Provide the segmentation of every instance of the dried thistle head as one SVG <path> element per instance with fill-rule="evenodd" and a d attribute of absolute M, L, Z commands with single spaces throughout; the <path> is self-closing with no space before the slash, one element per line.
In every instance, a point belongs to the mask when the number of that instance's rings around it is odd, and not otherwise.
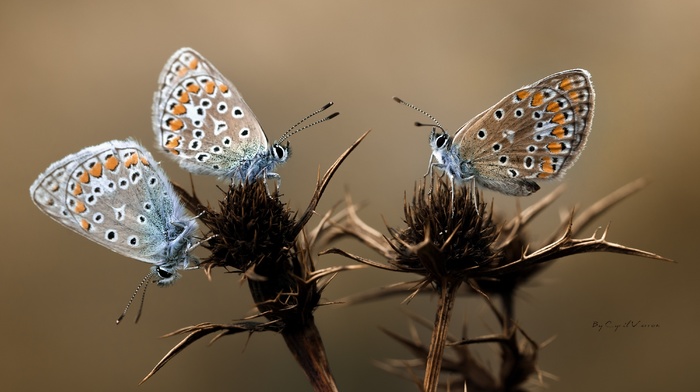
<path fill-rule="evenodd" d="M 279 313 L 297 305 L 297 295 L 302 292 L 318 298 L 318 293 L 313 290 L 314 285 L 301 287 L 312 267 L 306 262 L 306 252 L 299 253 L 297 243 L 299 228 L 295 213 L 279 200 L 276 193 L 269 196 L 266 185 L 262 180 L 248 184 L 232 184 L 223 199 L 219 203 L 218 211 L 208 210 L 202 219 L 210 230 L 211 239 L 205 245 L 212 254 L 202 262 L 202 266 L 208 270 L 217 267 L 224 267 L 230 270 L 244 273 L 254 300 L 260 311 L 270 319 L 275 320 L 283 318 Z"/>
<path fill-rule="evenodd" d="M 612 252 L 668 261 L 667 259 L 652 253 L 609 242 L 606 238 L 607 230 L 582 239 L 573 238 L 584 227 L 603 212 L 643 187 L 645 182 L 640 180 L 627 184 L 574 217 L 573 210 L 563 219 L 552 234 L 543 236 L 536 242 L 527 238 L 524 230 L 528 223 L 561 194 L 563 188 L 558 188 L 509 220 L 500 220 L 465 188 L 455 189 L 454 206 L 452 210 L 450 189 L 445 182 L 438 180 L 432 193 L 427 193 L 424 186 L 418 187 L 411 203 L 405 203 L 405 228 L 400 230 L 389 228 L 390 238 L 384 236 L 359 218 L 352 203 L 327 223 L 326 241 L 345 236 L 353 237 L 385 258 L 385 264 L 332 248 L 325 252 L 343 255 L 366 265 L 397 272 L 411 272 L 423 275 L 419 282 L 406 282 L 341 299 L 346 303 L 365 302 L 395 294 L 403 295 L 412 290 L 412 296 L 424 291 L 436 291 L 439 295 L 431 339 L 429 346 L 406 339 L 398 339 L 407 347 L 416 353 L 419 360 L 390 363 L 386 368 L 392 371 L 405 371 L 408 377 L 415 379 L 417 367 L 425 367 L 422 390 L 436 390 L 441 370 L 461 373 L 470 390 L 523 390 L 522 385 L 538 371 L 536 362 L 539 346 L 514 321 L 513 297 L 518 288 L 551 261 L 575 254 L 591 252 Z M 463 365 L 443 361 L 444 348 L 448 340 L 447 331 L 455 295 L 460 286 L 470 288 L 488 303 L 500 324 L 501 334 L 468 339 L 457 344 L 497 343 L 501 350 L 501 372 L 496 377 L 472 358 L 467 349 L 461 351 Z M 504 302 L 500 310 L 491 301 L 491 294 L 497 294 Z M 521 349 L 515 331 L 526 337 L 527 350 Z"/>
<path fill-rule="evenodd" d="M 316 272 L 310 251 L 316 240 L 300 235 L 313 214 L 328 183 L 341 164 L 366 136 L 367 132 L 345 151 L 317 182 L 312 198 L 306 210 L 299 216 L 280 201 L 276 192 L 270 195 L 264 181 L 242 184 L 232 184 L 219 204 L 218 211 L 203 205 L 192 190 L 191 194 L 180 187 L 174 186 L 184 203 L 211 232 L 202 246 L 210 250 L 211 255 L 200 264 L 209 273 L 216 267 L 223 267 L 235 272 L 243 273 L 259 312 L 254 318 L 264 316 L 269 322 L 258 322 L 245 320 L 230 324 L 202 323 L 175 331 L 168 335 L 189 334 L 167 354 L 146 377 L 142 382 L 151 377 L 178 353 L 197 340 L 210 334 L 217 334 L 215 338 L 245 332 L 275 331 L 281 334 L 290 351 L 305 372 L 315 390 L 337 390 L 329 366 L 320 334 L 314 323 L 313 312 L 319 305 L 321 293 L 326 286 L 319 283 L 321 279 L 346 268 L 333 268 Z"/>
<path fill-rule="evenodd" d="M 493 222 L 491 211 L 485 211 L 485 205 L 479 201 L 477 196 L 464 187 L 460 187 L 454 190 L 454 203 L 452 199 L 452 189 L 445 181 L 438 179 L 431 191 L 427 191 L 425 182 L 418 186 L 410 203 L 404 202 L 404 221 L 408 227 L 401 230 L 391 229 L 394 246 L 397 252 L 396 257 L 389 262 L 399 268 L 422 274 L 446 275 L 467 277 L 470 270 L 496 262 L 502 258 L 502 252 L 493 245 L 498 236 L 498 226 Z"/>

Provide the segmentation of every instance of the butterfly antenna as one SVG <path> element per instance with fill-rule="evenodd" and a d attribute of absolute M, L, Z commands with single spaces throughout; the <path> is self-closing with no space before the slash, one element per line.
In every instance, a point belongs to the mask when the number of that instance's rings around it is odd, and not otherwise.
<path fill-rule="evenodd" d="M 313 126 L 331 119 L 339 115 L 341 113 L 336 112 L 322 119 L 316 121 L 310 124 L 308 124 L 300 128 L 296 128 L 307 120 L 316 115 L 324 111 L 330 107 L 335 103 L 329 102 L 319 109 L 308 115 L 287 130 L 280 138 L 276 143 L 280 144 L 285 140 L 296 133 Z"/>
<path fill-rule="evenodd" d="M 135 322 L 136 323 L 140 317 L 143 306 L 144 301 L 147 287 L 150 280 L 155 273 L 156 272 L 151 272 L 145 276 L 138 285 L 127 304 L 124 310 L 121 314 L 116 321 L 117 326 L 125 316 L 127 312 L 134 300 L 137 294 L 143 286 L 143 291 L 142 296 L 141 303 Z"/>
<path fill-rule="evenodd" d="M 435 126 L 445 132 L 444 129 L 436 118 L 430 114 L 414 105 L 407 102 L 395 96 L 393 98 L 395 101 L 415 110 L 429 118 L 435 123 L 433 124 L 425 124 L 418 122 L 415 123 L 416 126 Z"/>

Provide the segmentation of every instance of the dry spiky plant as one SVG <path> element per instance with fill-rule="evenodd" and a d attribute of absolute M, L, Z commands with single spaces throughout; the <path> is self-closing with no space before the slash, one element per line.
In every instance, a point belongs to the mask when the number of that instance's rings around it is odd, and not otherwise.
<path fill-rule="evenodd" d="M 210 231 L 209 237 L 203 244 L 211 253 L 200 265 L 209 276 L 212 269 L 221 268 L 243 274 L 259 313 L 232 324 L 204 323 L 182 328 L 165 336 L 188 335 L 166 354 L 142 382 L 151 377 L 173 357 L 194 342 L 207 335 L 215 334 L 213 341 L 227 335 L 268 331 L 279 333 L 285 341 L 290 351 L 302 368 L 315 391 L 337 391 L 326 355 L 321 335 L 315 324 L 313 313 L 320 304 L 321 293 L 331 276 L 340 271 L 356 268 L 352 266 L 316 270 L 310 250 L 314 245 L 315 239 L 304 235 L 304 228 L 312 216 L 329 181 L 344 160 L 365 137 L 366 133 L 344 152 L 319 180 L 309 205 L 300 217 L 279 200 L 277 193 L 270 195 L 266 185 L 262 180 L 252 183 L 230 185 L 217 211 L 202 204 L 194 192 L 190 193 L 176 186 L 186 205 Z"/>
<path fill-rule="evenodd" d="M 538 350 L 544 346 L 529 338 L 523 327 L 515 323 L 514 297 L 517 291 L 550 262 L 573 254 L 591 252 L 614 252 L 662 260 L 662 256 L 609 242 L 606 228 L 602 234 L 580 239 L 574 237 L 596 217 L 643 186 L 643 180 L 629 184 L 580 213 L 570 212 L 552 234 L 538 241 L 529 239 L 525 231 L 527 224 L 563 192 L 560 187 L 511 219 L 504 219 L 467 187 L 456 188 L 453 200 L 452 188 L 442 179 L 433 179 L 429 190 L 425 181 L 417 187 L 411 200 L 404 203 L 404 228 L 388 228 L 388 237 L 361 221 L 351 200 L 339 213 L 328 212 L 317 227 L 307 231 L 306 227 L 330 179 L 344 160 L 364 138 L 366 134 L 345 151 L 318 182 L 308 208 L 299 215 L 280 201 L 275 192 L 271 196 L 264 182 L 231 185 L 216 209 L 203 205 L 195 193 L 176 187 L 186 205 L 211 232 L 202 245 L 211 253 L 200 265 L 209 276 L 216 267 L 244 276 L 258 313 L 230 324 L 203 323 L 179 329 L 165 336 L 187 335 L 167 353 L 142 382 L 151 377 L 171 359 L 195 341 L 213 334 L 213 341 L 227 335 L 265 331 L 279 333 L 308 378 L 314 391 L 337 391 L 320 333 L 314 322 L 314 312 L 321 304 L 321 294 L 336 273 L 369 266 L 391 271 L 418 274 L 420 279 L 335 301 L 353 304 L 389 295 L 404 295 L 407 300 L 421 293 L 436 292 L 439 298 L 434 323 L 411 315 L 414 323 L 433 329 L 430 342 L 424 343 L 414 334 L 408 339 L 387 330 L 388 335 L 414 353 L 416 359 L 387 361 L 378 365 L 388 371 L 409 378 L 423 391 L 467 389 L 471 391 L 524 391 L 526 382 L 543 375 L 537 365 Z M 448 332 L 453 307 L 458 295 L 477 295 L 486 302 L 499 323 L 499 333 L 459 340 Z M 339 254 L 359 262 L 355 265 L 316 269 L 311 249 L 348 236 L 378 252 L 387 262 L 373 261 L 336 248 L 321 252 Z M 500 365 L 496 374 L 472 353 L 475 344 L 494 344 L 500 354 Z M 461 336 L 467 336 L 468 327 L 464 324 Z M 443 370 L 450 378 L 440 377 Z M 491 299 L 500 299 L 499 307 Z"/>
<path fill-rule="evenodd" d="M 513 299 L 517 289 L 550 262 L 574 254 L 592 252 L 611 252 L 669 261 L 655 254 L 613 243 L 607 240 L 607 227 L 601 235 L 578 239 L 573 237 L 596 216 L 643 186 L 642 180 L 627 185 L 594 205 L 576 218 L 572 210 L 552 235 L 539 243 L 527 239 L 524 229 L 533 218 L 561 194 L 561 187 L 508 221 L 500 218 L 479 199 L 479 195 L 466 187 L 456 188 L 453 207 L 451 187 L 441 179 L 435 179 L 428 192 L 425 182 L 418 186 L 410 203 L 405 201 L 404 214 L 405 227 L 401 229 L 388 228 L 390 234 L 388 238 L 362 221 L 351 202 L 336 218 L 327 221 L 323 230 L 325 241 L 333 241 L 339 237 L 351 236 L 387 259 L 385 263 L 364 258 L 336 248 L 323 252 L 343 255 L 363 264 L 395 272 L 406 272 L 421 275 L 418 281 L 403 282 L 376 292 L 344 299 L 351 304 L 397 293 L 409 293 L 407 299 L 425 291 L 434 291 L 439 297 L 430 344 L 425 345 L 415 339 L 404 339 L 394 334 L 389 334 L 413 351 L 418 359 L 412 362 L 393 362 L 383 366 L 395 370 L 404 369 L 423 391 L 436 391 L 440 385 L 440 372 L 444 369 L 462 376 L 458 382 L 466 386 L 469 391 L 521 391 L 525 382 L 537 372 L 536 359 L 538 347 L 514 321 Z M 454 303 L 460 289 L 478 294 L 485 299 L 500 322 L 501 334 L 462 341 L 448 338 L 448 329 Z M 468 344 L 496 343 L 501 351 L 500 373 L 495 377 L 469 354 Z M 445 347 L 450 341 L 458 359 L 445 360 Z M 491 301 L 492 296 L 499 297 L 503 303 L 500 311 Z M 414 376 L 417 365 L 425 368 L 424 378 Z M 525 338 L 518 341 L 518 334 Z"/>

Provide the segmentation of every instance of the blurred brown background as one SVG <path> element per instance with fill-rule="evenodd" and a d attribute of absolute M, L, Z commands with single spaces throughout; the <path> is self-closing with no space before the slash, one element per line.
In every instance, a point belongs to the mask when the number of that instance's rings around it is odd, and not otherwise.
<path fill-rule="evenodd" d="M 677 265 L 605 253 L 576 256 L 553 265 L 520 294 L 517 310 L 519 323 L 537 341 L 558 337 L 540 353 L 540 368 L 559 380 L 545 379 L 551 391 L 690 390 L 698 368 L 699 291 L 697 151 L 700 135 L 697 117 L 700 86 L 700 1 L 575 2 L 567 1 L 488 2 L 466 1 L 425 2 L 231 1 L 4 1 L 0 5 L 1 90 L 0 115 L 7 151 L 1 155 L 4 187 L 2 202 L 4 263 L 0 281 L 1 322 L 0 389 L 7 391 L 61 390 L 140 391 L 308 390 L 308 384 L 279 337 L 272 334 L 227 337 L 210 346 L 201 341 L 170 362 L 157 376 L 138 388 L 137 383 L 178 339 L 157 339 L 161 334 L 199 322 L 227 322 L 248 314 L 252 300 L 236 276 L 216 271 L 210 283 L 200 271 L 188 272 L 173 288 L 150 288 L 141 322 L 133 324 L 134 311 L 118 328 L 113 323 L 149 266 L 117 255 L 57 225 L 32 205 L 27 190 L 37 175 L 51 163 L 86 146 L 132 136 L 152 147 L 151 100 L 162 65 L 177 48 L 189 45 L 202 53 L 236 84 L 272 139 L 328 100 L 334 100 L 341 117 L 292 137 L 294 157 L 282 169 L 284 199 L 296 210 L 307 206 L 319 166 L 324 171 L 364 130 L 374 130 L 338 172 L 319 208 L 323 213 L 350 191 L 355 201 L 368 203 L 361 216 L 380 229 L 383 219 L 399 227 L 402 197 L 425 172 L 429 156 L 428 131 L 411 126 L 421 115 L 391 101 L 395 94 L 426 109 L 452 131 L 512 90 L 560 70 L 581 67 L 591 71 L 597 93 L 596 114 L 587 149 L 565 178 L 567 193 L 530 228 L 534 236 L 549 234 L 558 222 L 559 212 L 577 205 L 584 207 L 639 176 L 652 180 L 648 187 L 596 221 L 601 226 L 611 223 L 609 240 L 656 252 L 678 261 Z M 406 308 L 432 319 L 435 299 L 421 298 L 405 307 L 398 298 L 360 307 L 323 307 L 315 313 L 341 391 L 415 391 L 412 385 L 373 367 L 373 359 L 408 358 L 410 354 L 384 336 L 377 326 L 407 334 Z M 327 300 L 408 278 L 377 271 L 362 271 L 340 275 L 325 294 Z M 467 318 L 472 337 L 495 328 L 482 301 L 460 301 L 456 307 L 454 331 Z M 659 323 L 659 328 L 596 331 L 593 321 Z M 195 177 L 199 196 L 214 203 L 220 194 L 215 178 Z M 501 211 L 514 212 L 516 200 L 487 192 Z M 186 184 L 188 176 L 168 160 L 163 165 L 173 180 Z M 519 201 L 526 207 L 557 186 L 547 183 L 538 194 Z M 327 255 L 319 260 L 320 268 L 348 261 Z M 340 246 L 367 256 L 375 256 L 345 241 Z"/>

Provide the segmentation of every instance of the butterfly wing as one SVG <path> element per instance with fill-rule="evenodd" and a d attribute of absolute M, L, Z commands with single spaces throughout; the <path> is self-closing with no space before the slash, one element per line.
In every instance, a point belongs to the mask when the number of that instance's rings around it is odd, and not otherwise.
<path fill-rule="evenodd" d="M 455 135 L 453 142 L 459 156 L 481 185 L 509 195 L 527 195 L 540 188 L 533 180 L 553 179 L 561 176 L 576 160 L 585 146 L 592 122 L 595 96 L 588 72 L 581 68 L 557 73 L 515 91 L 504 98 L 498 103 L 465 124 Z"/>
<path fill-rule="evenodd" d="M 153 127 L 160 147 L 170 154 L 185 169 L 196 174 L 215 175 L 221 177 L 233 177 L 244 161 L 253 159 L 267 150 L 267 138 L 255 116 L 234 85 L 219 72 L 213 65 L 197 52 L 189 48 L 181 48 L 167 62 L 159 78 L 159 87 L 154 96 L 153 113 Z"/>
<path fill-rule="evenodd" d="M 108 142 L 84 149 L 53 164 L 41 174 L 30 188 L 32 199 L 39 209 L 66 227 L 89 239 L 125 256 L 154 264 L 186 267 L 189 258 L 187 251 L 197 226 L 195 220 L 186 214 L 166 176 L 148 151 L 133 140 Z"/>

